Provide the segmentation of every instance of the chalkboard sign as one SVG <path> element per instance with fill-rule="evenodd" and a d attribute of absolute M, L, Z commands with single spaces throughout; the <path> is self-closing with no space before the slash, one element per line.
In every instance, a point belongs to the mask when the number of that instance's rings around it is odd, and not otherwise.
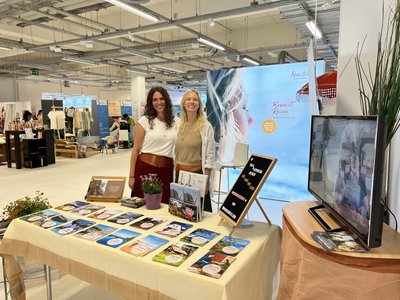
<path fill-rule="evenodd" d="M 256 154 L 252 154 L 226 198 L 220 209 L 220 214 L 223 219 L 234 226 L 240 224 L 267 178 L 275 164 L 277 160 L 276 158 L 268 157 Z"/>

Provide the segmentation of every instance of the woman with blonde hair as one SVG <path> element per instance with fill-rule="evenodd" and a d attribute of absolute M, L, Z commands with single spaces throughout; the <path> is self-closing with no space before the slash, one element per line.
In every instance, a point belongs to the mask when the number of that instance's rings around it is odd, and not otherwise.
<path fill-rule="evenodd" d="M 179 175 L 179 171 L 186 171 L 208 175 L 208 182 L 206 188 L 206 194 L 204 202 L 204 210 L 212 212 L 210 196 L 210 183 L 212 183 L 212 169 L 214 168 L 215 150 L 214 132 L 211 124 L 207 121 L 198 91 L 194 89 L 190 89 L 184 93 L 181 102 L 180 125 L 178 131 L 175 148 L 176 174 L 176 180 Z"/>

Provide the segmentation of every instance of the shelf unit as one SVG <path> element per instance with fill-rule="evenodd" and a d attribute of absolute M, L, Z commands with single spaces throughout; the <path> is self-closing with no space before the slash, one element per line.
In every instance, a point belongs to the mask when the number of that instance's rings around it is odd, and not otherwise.
<path fill-rule="evenodd" d="M 47 166 L 48 162 L 47 154 L 46 139 L 25 139 L 23 140 L 24 146 L 24 167 L 31 168 L 35 168 L 40 167 Z"/>

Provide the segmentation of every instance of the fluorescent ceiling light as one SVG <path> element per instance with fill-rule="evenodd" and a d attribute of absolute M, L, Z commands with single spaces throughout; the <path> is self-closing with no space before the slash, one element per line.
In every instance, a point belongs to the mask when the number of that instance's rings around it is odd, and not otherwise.
<path fill-rule="evenodd" d="M 100 65 L 100 63 L 95 61 L 88 60 L 77 57 L 71 56 L 66 56 L 62 57 L 62 60 L 72 62 L 81 63 L 91 65 Z"/>
<path fill-rule="evenodd" d="M 244 57 L 243 60 L 244 61 L 250 64 L 258 66 L 260 64 L 254 60 L 250 59 L 252 58 Z"/>
<path fill-rule="evenodd" d="M 322 38 L 322 34 L 318 27 L 315 24 L 312 20 L 306 23 L 306 25 L 309 30 L 314 36 L 316 39 L 320 39 Z"/>
<path fill-rule="evenodd" d="M 121 1 L 117 0 L 105 0 L 108 2 L 112 4 L 128 11 L 132 13 L 140 16 L 149 20 L 153 22 L 157 22 L 160 20 L 154 16 L 146 12 L 136 8 Z"/>
<path fill-rule="evenodd" d="M 213 19 L 213 18 L 210 17 L 208 20 L 208 25 L 211 27 L 215 26 L 216 23 L 215 22 Z"/>
<path fill-rule="evenodd" d="M 0 50 L 12 50 L 12 47 L 2 46 L 0 46 Z"/>
<path fill-rule="evenodd" d="M 127 68 L 129 69 L 125 69 L 130 73 L 132 73 L 136 75 L 143 76 L 143 77 L 147 75 L 147 72 L 143 70 L 131 69 Z"/>
<path fill-rule="evenodd" d="M 202 43 L 208 45 L 222 51 L 226 50 L 225 49 L 225 48 L 213 42 L 208 40 L 201 37 L 200 36 L 197 40 Z"/>
<path fill-rule="evenodd" d="M 169 71 L 180 74 L 185 74 L 186 72 L 181 70 L 167 67 L 163 66 L 155 66 L 155 68 L 164 70 Z"/>
<path fill-rule="evenodd" d="M 119 51 L 123 53 L 129 54 L 142 57 L 147 58 L 151 58 L 151 55 L 132 49 L 126 48 L 121 48 Z"/>

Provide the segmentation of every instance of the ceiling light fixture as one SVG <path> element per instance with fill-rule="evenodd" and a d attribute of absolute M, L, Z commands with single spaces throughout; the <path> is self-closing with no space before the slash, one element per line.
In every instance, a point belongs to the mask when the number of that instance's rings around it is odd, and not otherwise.
<path fill-rule="evenodd" d="M 128 33 L 128 37 L 131 42 L 134 42 L 136 38 L 135 37 L 133 33 L 129 32 Z"/>
<path fill-rule="evenodd" d="M 125 3 L 121 1 L 117 0 L 105 0 L 108 2 L 112 4 L 128 11 L 132 13 L 140 16 L 149 20 L 153 22 L 158 22 L 159 20 L 158 18 L 146 12 Z"/>
<path fill-rule="evenodd" d="M 208 20 L 208 25 L 211 27 L 215 26 L 216 23 L 215 22 L 213 19 L 213 18 L 210 17 Z"/>
<path fill-rule="evenodd" d="M 123 53 L 129 54 L 142 57 L 147 58 L 151 58 L 151 55 L 132 49 L 126 48 L 122 48 L 119 50 L 122 54 Z"/>
<path fill-rule="evenodd" d="M 0 46 L 0 50 L 12 50 L 12 47 L 4 46 Z"/>
<path fill-rule="evenodd" d="M 71 56 L 65 56 L 61 59 L 65 61 L 72 62 L 81 63 L 91 65 L 100 65 L 100 63 L 99 62 L 83 59 L 79 57 Z"/>
<path fill-rule="evenodd" d="M 316 39 L 320 39 L 322 38 L 322 34 L 320 30 L 316 25 L 314 22 L 314 21 L 311 20 L 307 22 L 306 25 L 309 30 L 313 35 Z"/>
<path fill-rule="evenodd" d="M 225 49 L 225 48 L 213 42 L 208 40 L 201 37 L 200 36 L 197 40 L 202 43 L 208 45 L 222 51 L 226 50 Z"/>
<path fill-rule="evenodd" d="M 253 65 L 258 66 L 259 64 L 258 62 L 248 57 L 244 57 L 243 60 L 244 61 L 248 63 Z"/>

